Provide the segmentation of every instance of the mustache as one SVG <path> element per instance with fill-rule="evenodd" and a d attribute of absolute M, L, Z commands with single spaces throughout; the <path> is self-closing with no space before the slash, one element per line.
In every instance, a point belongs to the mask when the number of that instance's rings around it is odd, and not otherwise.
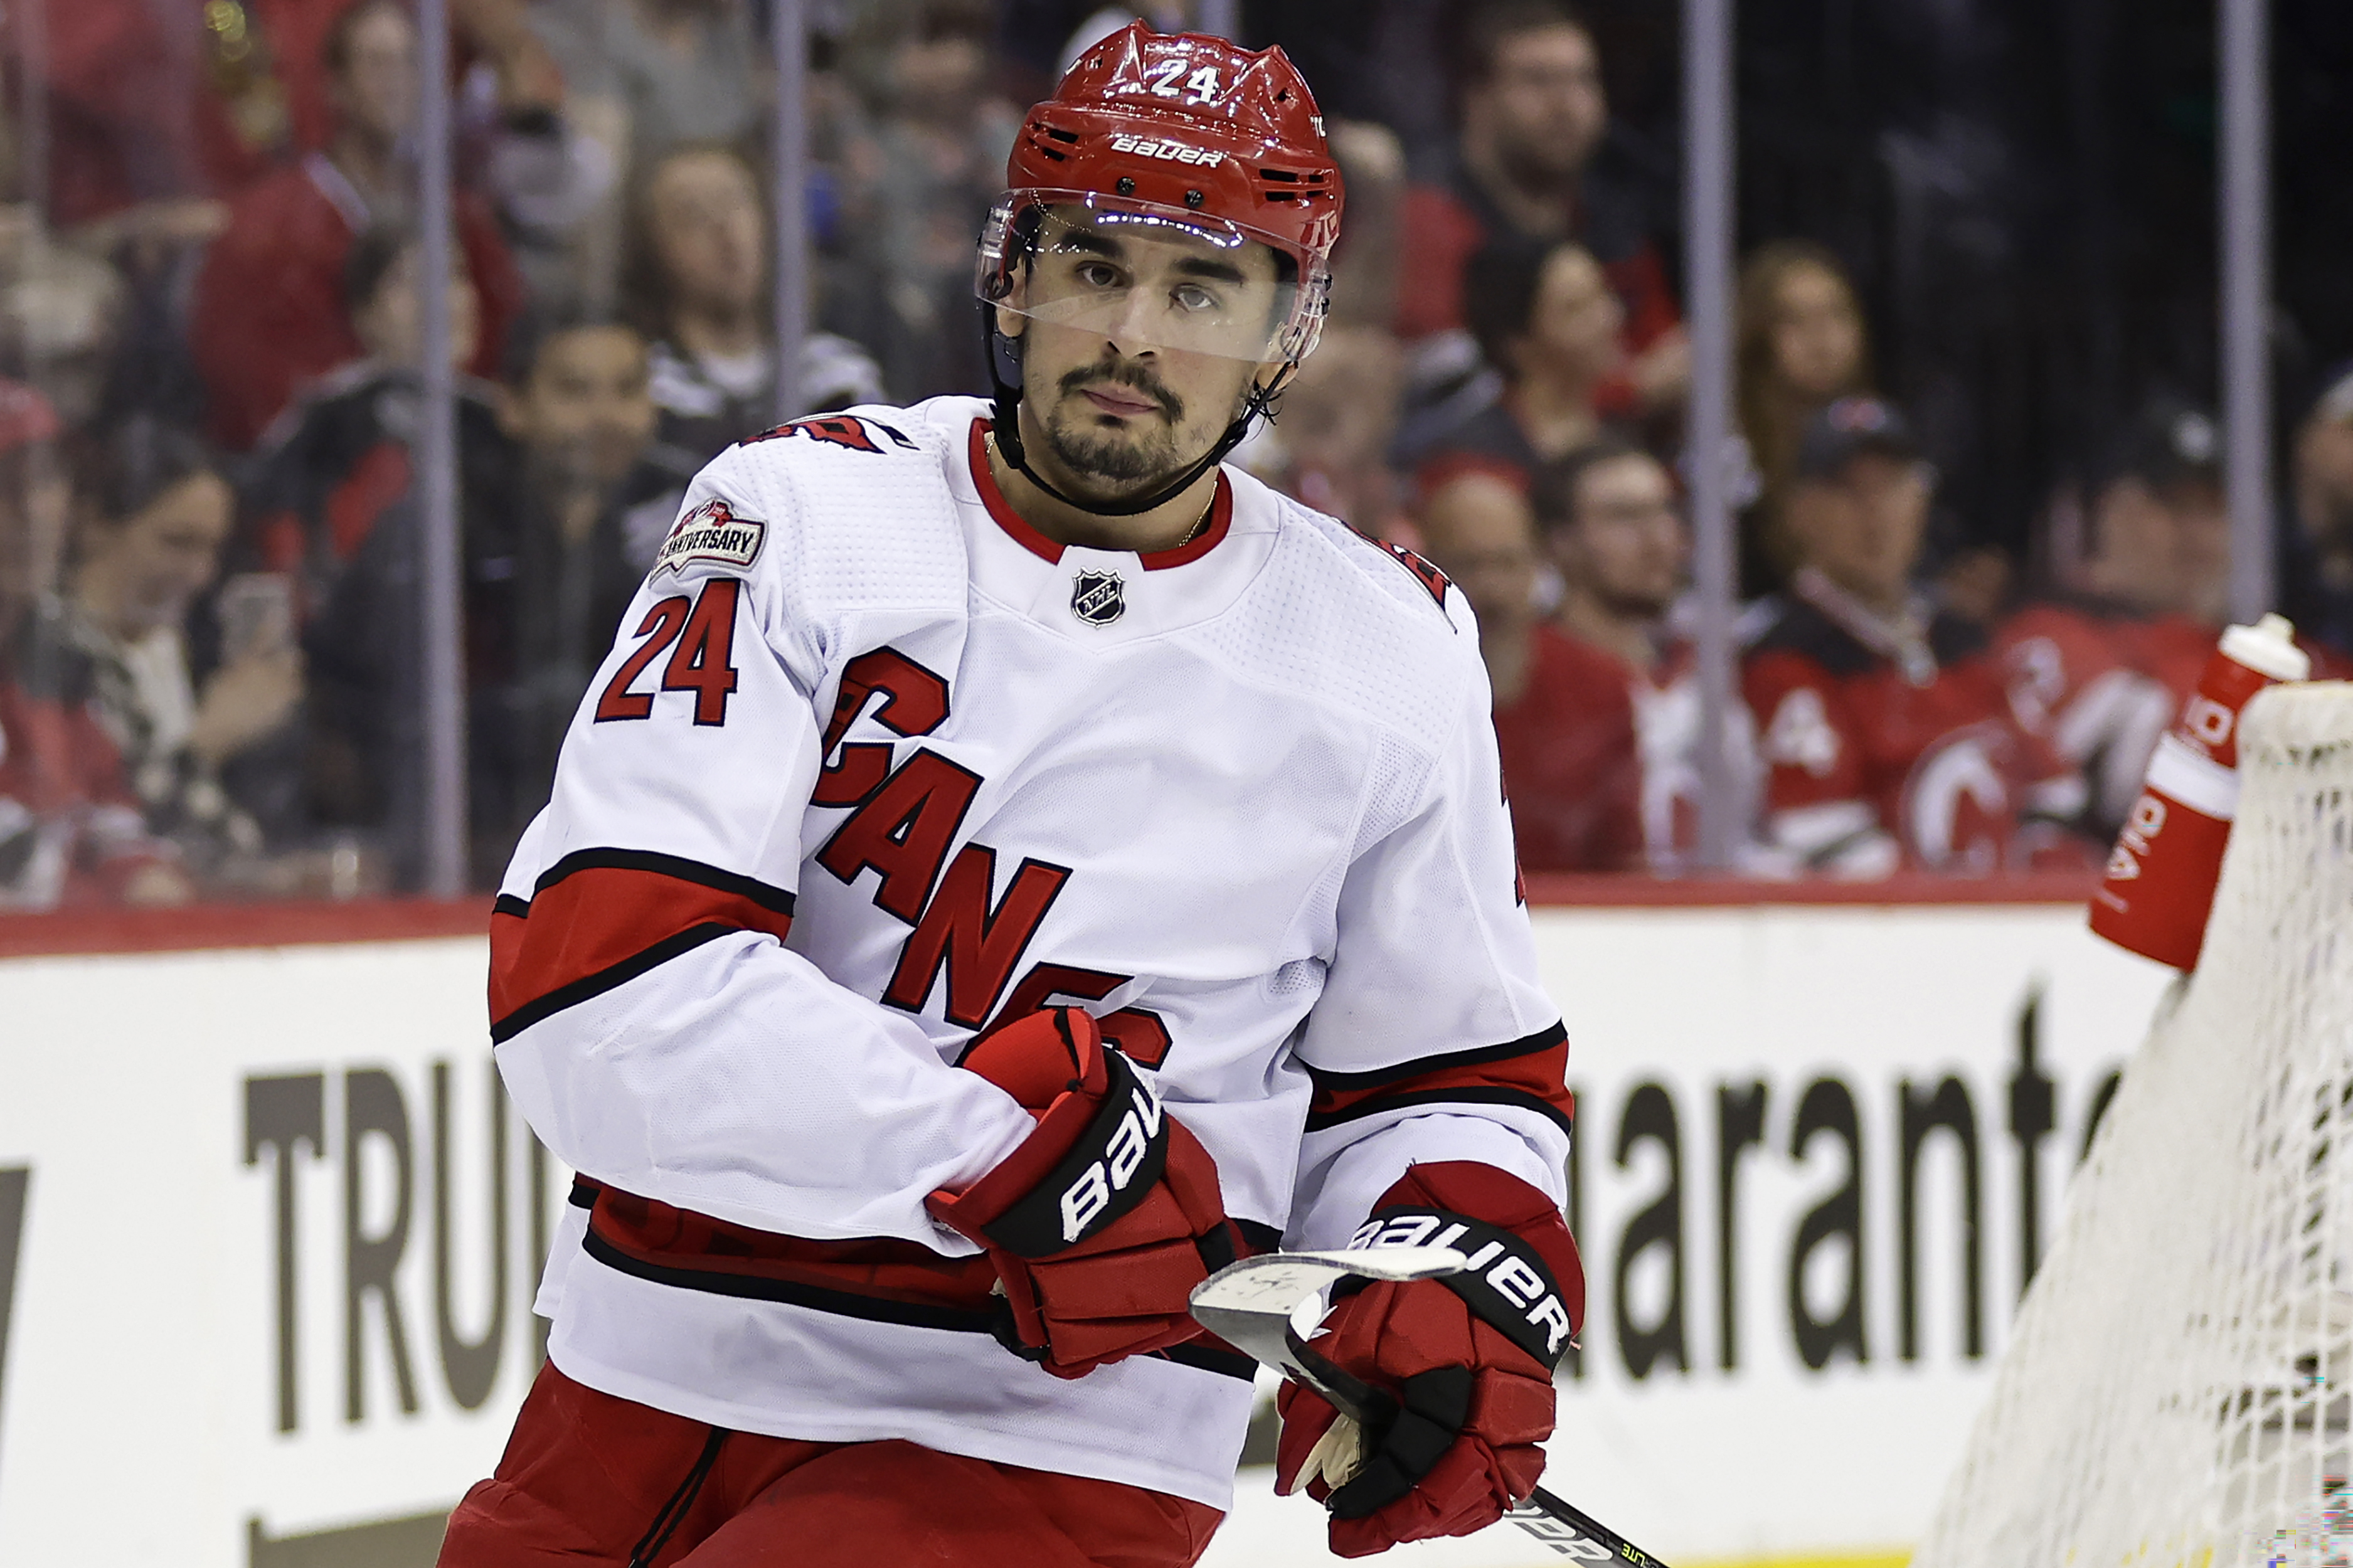
<path fill-rule="evenodd" d="M 1145 366 L 1130 361 L 1105 361 L 1066 373 L 1059 381 L 1059 391 L 1066 396 L 1076 393 L 1090 384 L 1106 383 L 1134 390 L 1152 398 L 1172 422 L 1181 423 L 1185 414 L 1185 404 Z"/>

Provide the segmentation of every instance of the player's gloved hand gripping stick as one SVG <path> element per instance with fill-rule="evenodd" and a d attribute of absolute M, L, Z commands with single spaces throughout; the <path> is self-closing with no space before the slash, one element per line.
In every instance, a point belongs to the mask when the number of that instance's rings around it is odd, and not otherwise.
<path fill-rule="evenodd" d="M 1187 1310 L 1189 1292 L 1243 1250 L 1223 1208 L 1214 1160 L 1187 1129 L 1166 1113 L 1152 1087 L 1082 1009 L 1058 1007 L 1024 1017 L 979 1041 L 959 1065 L 991 1080 L 1039 1117 L 1036 1130 L 1006 1159 L 962 1194 L 935 1193 L 926 1205 L 936 1217 L 982 1246 L 997 1269 L 1008 1311 L 998 1337 L 1011 1349 L 1058 1376 L 1078 1378 L 1098 1366 L 1192 1339 L 1201 1331 Z"/>
<path fill-rule="evenodd" d="M 1193 1314 L 1215 1334 L 1286 1375 L 1277 1489 L 1304 1488 L 1332 1510 L 1332 1550 L 1344 1556 L 1367 1555 L 1406 1540 L 1468 1533 L 1506 1516 L 1560 1552 L 1584 1562 L 1663 1568 L 1655 1559 L 1535 1483 L 1544 1459 L 1535 1444 L 1551 1432 L 1551 1373 L 1567 1339 L 1566 1306 L 1541 1256 L 1506 1230 L 1457 1215 L 1385 1203 L 1349 1251 L 1268 1255 L 1229 1266 L 1194 1293 Z M 1461 1345 L 1446 1346 L 1453 1308 L 1465 1309 L 1472 1321 Z M 1314 1344 L 1324 1289 L 1345 1293 Z"/>

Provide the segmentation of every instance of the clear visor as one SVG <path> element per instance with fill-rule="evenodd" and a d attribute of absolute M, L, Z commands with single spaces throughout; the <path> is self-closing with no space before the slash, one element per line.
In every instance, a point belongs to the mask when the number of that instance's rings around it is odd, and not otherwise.
<path fill-rule="evenodd" d="M 1329 282 L 1320 258 L 1312 260 L 1303 277 L 1276 239 L 1250 228 L 1187 210 L 1092 193 L 1025 191 L 1008 195 L 993 211 L 981 245 L 976 292 L 1000 312 L 999 329 L 1015 337 L 1034 327 L 1085 333 L 1132 353 L 1151 351 L 1214 356 L 1258 363 L 1301 360 L 1314 346 Z"/>

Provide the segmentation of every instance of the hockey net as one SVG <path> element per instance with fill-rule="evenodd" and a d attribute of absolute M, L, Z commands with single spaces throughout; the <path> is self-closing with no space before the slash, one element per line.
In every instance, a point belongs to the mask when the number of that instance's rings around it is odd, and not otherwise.
<path fill-rule="evenodd" d="M 2353 1562 L 2353 1455 L 2348 1455 L 2348 1412 L 2353 1398 L 2353 685 L 2323 682 L 2263 692 L 2245 711 L 2241 736 L 2242 795 L 2202 958 L 2126 1072 L 2089 1160 L 2073 1180 L 2066 1219 L 2021 1308 L 1989 1398 L 1913 1568 L 2327 1568 Z"/>

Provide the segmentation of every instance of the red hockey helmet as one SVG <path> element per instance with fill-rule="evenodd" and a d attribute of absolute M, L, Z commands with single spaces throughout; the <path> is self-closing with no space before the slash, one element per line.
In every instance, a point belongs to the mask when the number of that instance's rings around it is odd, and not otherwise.
<path fill-rule="evenodd" d="M 991 215 L 981 245 L 976 289 L 985 302 L 1039 319 L 1086 325 L 1113 308 L 1108 300 L 1015 299 L 1020 265 L 1063 231 L 1081 228 L 1141 240 L 1166 239 L 1229 250 L 1255 241 L 1280 258 L 1277 308 L 1231 320 L 1212 304 L 1163 320 L 1151 328 L 1170 347 L 1258 362 L 1298 361 L 1314 349 L 1327 305 L 1330 253 L 1337 237 L 1344 191 L 1312 93 L 1280 47 L 1253 52 L 1210 35 L 1157 35 L 1138 21 L 1098 42 L 1063 78 L 1052 97 L 1030 110 L 1008 161 L 1008 188 Z"/>

